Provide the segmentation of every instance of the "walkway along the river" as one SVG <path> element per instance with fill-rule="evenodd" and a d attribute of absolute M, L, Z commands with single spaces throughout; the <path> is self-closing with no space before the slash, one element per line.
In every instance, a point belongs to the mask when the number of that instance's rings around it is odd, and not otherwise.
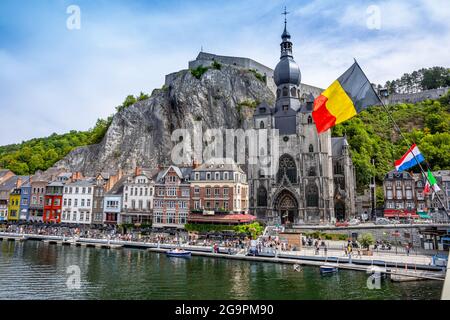
<path fill-rule="evenodd" d="M 431 264 L 417 263 L 417 256 L 395 256 L 389 255 L 389 257 L 378 256 L 376 260 L 369 257 L 355 257 L 339 256 L 337 252 L 332 252 L 327 256 L 313 255 L 309 255 L 307 251 L 303 252 L 287 251 L 279 252 L 276 257 L 258 256 L 247 255 L 245 249 L 240 252 L 231 254 L 227 252 L 228 248 L 222 247 L 218 249 L 224 253 L 213 253 L 213 247 L 185 245 L 180 245 L 183 249 L 191 251 L 193 255 L 215 258 L 221 258 L 241 260 L 299 265 L 320 266 L 325 262 L 336 264 L 339 268 L 344 269 L 367 272 L 374 266 L 381 267 L 384 273 L 423 279 L 438 280 L 444 281 L 445 274 L 441 267 L 433 266 Z M 149 251 L 162 253 L 178 246 L 173 244 L 154 243 L 130 241 L 106 240 L 108 239 L 71 238 L 56 236 L 29 234 L 9 233 L 0 233 L 0 240 L 11 240 L 20 241 L 33 240 L 44 241 L 51 244 L 86 246 L 101 248 L 117 249 L 123 247 L 128 248 L 145 249 Z M 430 257 L 419 257 L 424 261 Z"/>

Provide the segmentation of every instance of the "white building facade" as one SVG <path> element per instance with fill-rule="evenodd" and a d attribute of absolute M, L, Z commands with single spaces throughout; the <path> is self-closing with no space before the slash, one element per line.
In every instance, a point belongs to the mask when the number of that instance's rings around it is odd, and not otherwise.
<path fill-rule="evenodd" d="M 62 223 L 77 224 L 91 224 L 92 220 L 94 188 L 95 182 L 88 180 L 80 180 L 72 183 L 68 183 L 64 186 L 63 201 L 61 221 Z"/>

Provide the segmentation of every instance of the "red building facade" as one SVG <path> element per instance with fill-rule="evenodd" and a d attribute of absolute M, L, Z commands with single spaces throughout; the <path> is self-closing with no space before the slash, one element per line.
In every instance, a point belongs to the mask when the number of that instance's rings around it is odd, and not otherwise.
<path fill-rule="evenodd" d="M 60 223 L 61 221 L 62 204 L 63 192 L 63 187 L 64 187 L 63 183 L 57 182 L 53 182 L 46 186 L 46 192 L 44 200 L 44 205 L 43 222 L 54 223 Z"/>

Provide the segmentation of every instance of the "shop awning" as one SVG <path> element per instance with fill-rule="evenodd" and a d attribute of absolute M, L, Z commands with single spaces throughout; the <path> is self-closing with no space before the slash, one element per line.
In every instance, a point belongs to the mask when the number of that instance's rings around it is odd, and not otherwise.
<path fill-rule="evenodd" d="M 427 219 L 431 219 L 431 217 L 425 212 L 417 212 L 417 214 L 421 217 L 419 218 Z"/>

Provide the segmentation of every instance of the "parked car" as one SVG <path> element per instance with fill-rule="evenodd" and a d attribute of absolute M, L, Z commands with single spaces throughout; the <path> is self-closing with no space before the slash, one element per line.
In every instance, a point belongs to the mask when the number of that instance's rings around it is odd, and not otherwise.
<path fill-rule="evenodd" d="M 345 221 L 341 222 L 336 222 L 335 226 L 338 227 L 345 227 L 349 226 L 349 222 Z"/>
<path fill-rule="evenodd" d="M 349 225 L 359 225 L 361 222 L 359 219 L 355 218 L 353 220 L 352 218 L 349 222 Z"/>
<path fill-rule="evenodd" d="M 376 225 L 387 225 L 392 223 L 386 218 L 377 218 L 375 222 Z"/>

